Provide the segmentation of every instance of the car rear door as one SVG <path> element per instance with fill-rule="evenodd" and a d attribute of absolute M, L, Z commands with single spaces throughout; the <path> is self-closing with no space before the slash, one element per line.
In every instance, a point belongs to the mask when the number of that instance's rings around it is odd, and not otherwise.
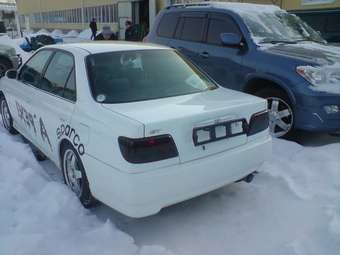
<path fill-rule="evenodd" d="M 69 125 L 75 107 L 76 97 L 75 63 L 73 55 L 67 51 L 56 50 L 55 51 L 39 83 L 39 88 L 35 90 L 33 95 L 34 99 L 32 104 L 35 112 L 39 117 L 39 129 L 40 135 L 38 140 L 40 147 L 51 159 L 58 160 L 59 153 L 58 152 L 60 137 L 67 131 L 69 136 L 74 136 L 75 132 Z"/>
<path fill-rule="evenodd" d="M 36 143 L 39 137 L 39 117 L 33 106 L 36 100 L 40 100 L 42 99 L 37 99 L 33 96 L 41 78 L 44 70 L 49 60 L 53 53 L 51 50 L 42 50 L 37 53 L 22 67 L 16 80 L 11 80 L 11 92 L 7 98 L 14 121 L 15 128 L 23 135 L 34 143 Z"/>
<path fill-rule="evenodd" d="M 222 33 L 232 33 L 242 35 L 242 34 L 237 24 L 232 17 L 225 13 L 210 13 L 207 28 L 206 38 L 204 47 L 200 48 L 199 57 L 197 62 L 201 68 L 205 71 L 216 81 L 221 85 L 225 87 L 237 90 L 241 89 L 242 80 L 244 80 L 245 75 L 245 71 L 243 67 L 243 57 L 247 50 L 243 47 L 230 47 L 222 45 L 221 36 Z"/>
<path fill-rule="evenodd" d="M 203 42 L 206 29 L 207 19 L 207 13 L 203 12 L 185 12 L 181 14 L 180 19 L 177 25 L 176 31 L 173 39 L 169 41 L 169 46 L 176 49 L 191 60 L 196 63 L 199 59 L 199 54 L 204 46 Z"/>

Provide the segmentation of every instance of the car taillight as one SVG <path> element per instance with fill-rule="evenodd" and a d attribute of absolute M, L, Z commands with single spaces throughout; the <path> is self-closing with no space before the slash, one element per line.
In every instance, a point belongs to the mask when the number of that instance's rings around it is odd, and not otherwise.
<path fill-rule="evenodd" d="M 267 110 L 265 111 L 253 114 L 250 120 L 248 130 L 248 135 L 250 136 L 265 130 L 269 127 L 269 113 Z"/>
<path fill-rule="evenodd" d="M 169 135 L 162 135 L 158 136 L 136 139 L 135 138 L 119 137 L 118 140 L 119 144 L 122 155 L 126 161 L 136 164 L 147 163 L 173 158 L 178 156 L 178 152 L 175 144 L 172 137 Z"/>

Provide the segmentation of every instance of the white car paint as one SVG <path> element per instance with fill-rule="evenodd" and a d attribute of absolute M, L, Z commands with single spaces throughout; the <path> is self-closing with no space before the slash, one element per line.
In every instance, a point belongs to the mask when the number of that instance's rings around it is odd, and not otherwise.
<path fill-rule="evenodd" d="M 157 213 L 164 207 L 183 201 L 234 182 L 254 172 L 271 155 L 271 139 L 268 129 L 251 136 L 245 134 L 195 147 L 193 140 L 193 128 L 212 124 L 219 121 L 234 120 L 244 118 L 249 123 L 251 116 L 267 109 L 266 100 L 223 88 L 194 94 L 129 103 L 111 104 L 100 104 L 93 99 L 89 85 L 85 62 L 85 58 L 91 54 L 106 52 L 144 50 L 169 49 L 165 47 L 145 44 L 119 42 L 107 44 L 96 43 L 60 45 L 46 47 L 41 50 L 51 49 L 71 53 L 74 57 L 76 74 L 77 96 L 75 103 L 15 80 L 4 77 L 0 82 L 0 90 L 5 96 L 14 120 L 15 128 L 61 168 L 59 145 L 63 139 L 70 140 L 80 155 L 85 168 L 92 195 L 98 200 L 131 217 L 143 217 Z M 169 133 L 174 140 L 178 151 L 178 157 L 150 163 L 134 164 L 127 162 L 122 155 L 118 141 L 118 137 L 142 138 Z M 59 131 L 69 128 L 68 136 Z M 24 119 L 18 117 L 21 110 Z"/>

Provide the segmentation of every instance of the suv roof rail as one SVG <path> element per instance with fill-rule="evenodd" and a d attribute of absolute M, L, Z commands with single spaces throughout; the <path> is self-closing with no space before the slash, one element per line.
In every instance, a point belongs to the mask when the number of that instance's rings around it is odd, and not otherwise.
<path fill-rule="evenodd" d="M 198 7 L 211 6 L 211 3 L 207 2 L 208 3 L 191 3 L 177 4 L 171 5 L 166 7 L 166 9 L 177 8 L 195 7 Z"/>

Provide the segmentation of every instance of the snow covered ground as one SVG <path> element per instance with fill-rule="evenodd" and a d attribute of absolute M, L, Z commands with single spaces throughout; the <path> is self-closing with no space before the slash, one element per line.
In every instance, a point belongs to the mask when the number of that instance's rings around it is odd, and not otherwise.
<path fill-rule="evenodd" d="M 38 254 L 89 255 L 95 254 L 130 255 L 205 255 L 209 254 L 220 255 L 322 255 L 340 255 L 340 138 L 335 138 L 325 135 L 321 136 L 301 134 L 296 138 L 303 146 L 293 142 L 274 139 L 273 158 L 261 168 L 253 183 L 249 184 L 241 183 L 231 185 L 205 195 L 162 210 L 159 214 L 143 219 L 134 219 L 128 218 L 103 205 L 95 209 L 84 210 L 73 194 L 63 185 L 60 171 L 49 161 L 41 163 L 36 162 L 28 145 L 24 143 L 20 136 L 9 136 L 0 124 L 0 255 L 34 255 Z M 0 39 L 0 43 L 12 44 L 26 58 L 30 56 L 17 47 L 19 40 L 12 41 L 5 37 Z"/>
<path fill-rule="evenodd" d="M 73 194 L 63 185 L 60 171 L 48 161 L 41 164 L 35 161 L 28 145 L 24 143 L 20 136 L 10 136 L 0 127 L 0 255 L 61 254 L 67 255 L 88 254 L 128 254 L 156 255 L 171 254 L 196 255 L 200 254 L 267 255 L 338 255 L 340 250 L 340 139 L 330 139 L 329 144 L 315 147 L 304 147 L 293 142 L 275 139 L 272 159 L 263 166 L 253 183 L 249 184 L 242 183 L 234 184 L 208 194 L 162 210 L 158 215 L 142 219 L 133 219 L 126 217 L 103 205 L 95 209 L 84 210 Z M 320 143 L 316 138 L 312 137 L 315 143 Z"/>

